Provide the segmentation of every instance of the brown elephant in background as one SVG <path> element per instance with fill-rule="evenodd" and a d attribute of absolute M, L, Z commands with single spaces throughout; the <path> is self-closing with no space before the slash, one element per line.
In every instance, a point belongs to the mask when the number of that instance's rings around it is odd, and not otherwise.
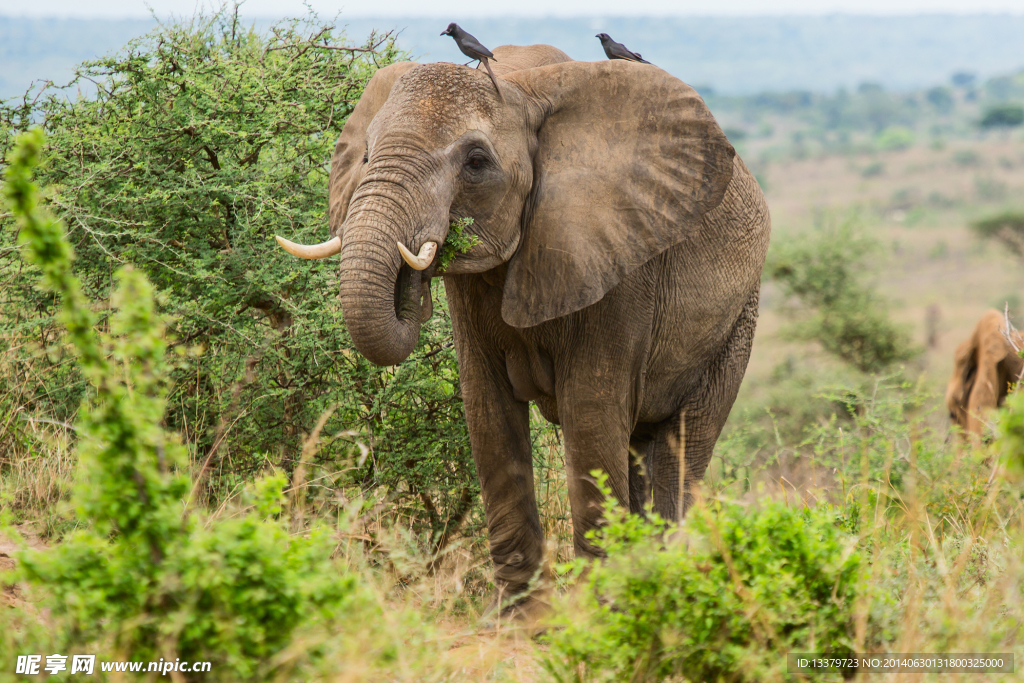
<path fill-rule="evenodd" d="M 990 310 L 980 318 L 970 338 L 959 346 L 955 353 L 953 374 L 948 384 L 945 398 L 952 423 L 962 428 L 965 437 L 981 437 L 985 426 L 985 413 L 1002 405 L 1009 391 L 1010 383 L 1021 381 L 1024 371 L 1024 360 L 1017 354 L 1017 349 L 1024 348 L 1024 335 L 1008 329 L 1003 314 L 996 310 Z"/>
<path fill-rule="evenodd" d="M 575 62 L 551 46 L 495 48 L 500 97 L 484 72 L 449 63 L 394 64 L 377 72 L 346 124 L 332 159 L 329 211 L 332 239 L 309 247 L 278 239 L 290 253 L 310 259 L 340 254 L 340 299 L 355 348 L 375 364 L 389 365 L 403 362 L 416 346 L 420 325 L 431 313 L 429 280 L 439 275 L 437 254 L 453 220 L 471 216 L 479 244 L 453 261 L 443 275 L 452 321 L 467 423 L 482 493 L 498 590 L 513 595 L 525 589 L 541 566 L 543 539 L 535 496 L 528 407 L 534 401 L 546 419 L 562 426 L 576 553 L 593 556 L 600 553 L 584 535 L 601 521 L 601 496 L 589 472 L 602 469 L 617 500 L 638 513 L 651 498 L 656 511 L 669 520 L 679 520 L 708 464 L 747 365 L 757 316 L 760 278 L 770 235 L 769 213 L 761 190 L 694 89 L 654 66 L 623 61 Z"/>

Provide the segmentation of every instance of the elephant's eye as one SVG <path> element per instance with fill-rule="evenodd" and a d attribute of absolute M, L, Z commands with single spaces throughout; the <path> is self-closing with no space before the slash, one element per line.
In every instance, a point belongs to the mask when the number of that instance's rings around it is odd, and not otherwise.
<path fill-rule="evenodd" d="M 478 152 L 476 153 L 470 154 L 466 161 L 466 167 L 472 170 L 479 170 L 483 168 L 487 165 L 488 161 L 487 157 Z"/>
<path fill-rule="evenodd" d="M 362 162 L 364 164 L 368 163 L 368 149 L 366 149 L 365 151 L 364 149 L 364 154 Z"/>

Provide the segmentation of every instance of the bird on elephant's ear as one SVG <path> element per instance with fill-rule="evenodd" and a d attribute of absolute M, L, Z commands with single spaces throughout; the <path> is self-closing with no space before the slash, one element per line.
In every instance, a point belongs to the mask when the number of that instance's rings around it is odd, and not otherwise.
<path fill-rule="evenodd" d="M 1003 314 L 991 309 L 980 318 L 969 339 L 961 344 L 955 352 L 953 374 L 948 384 L 945 398 L 952 424 L 961 428 L 966 438 L 980 438 L 985 432 L 987 413 L 1003 404 L 1011 386 L 1024 379 L 1024 360 L 1018 354 L 1018 350 L 1024 347 L 1024 336 L 1010 327 Z"/>

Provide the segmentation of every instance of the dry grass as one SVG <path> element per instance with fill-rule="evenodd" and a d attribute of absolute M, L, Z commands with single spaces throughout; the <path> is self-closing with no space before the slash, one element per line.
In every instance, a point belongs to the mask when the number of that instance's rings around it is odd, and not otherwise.
<path fill-rule="evenodd" d="M 44 381 L 40 378 L 19 377 L 14 373 L 0 371 L 0 513 L 13 512 L 16 518 L 29 519 L 42 526 L 43 533 L 49 535 L 58 519 L 57 506 L 68 498 L 77 470 L 77 460 L 73 452 L 72 426 L 46 415 L 34 415 L 26 405 L 18 405 L 14 398 L 27 395 L 25 384 Z M 11 368 L 20 349 L 0 338 L 5 347 L 0 352 L 0 368 Z"/>

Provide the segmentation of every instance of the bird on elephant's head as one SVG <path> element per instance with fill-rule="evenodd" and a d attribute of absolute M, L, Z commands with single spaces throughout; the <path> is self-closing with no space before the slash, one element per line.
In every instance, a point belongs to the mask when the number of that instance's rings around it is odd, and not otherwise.
<path fill-rule="evenodd" d="M 429 279 L 443 274 L 451 316 L 465 412 L 486 515 L 497 586 L 506 596 L 525 590 L 540 571 L 543 541 L 533 486 L 529 402 L 562 428 L 577 555 L 601 555 L 586 533 L 601 523 L 601 496 L 589 472 L 603 469 L 615 498 L 639 513 L 650 500 L 663 519 L 679 520 L 706 468 L 745 371 L 757 316 L 760 277 L 770 233 L 770 220 L 762 192 L 696 91 L 665 72 L 621 61 L 575 62 L 553 46 L 496 47 L 498 91 L 482 71 L 448 63 L 391 65 L 375 73 L 344 128 L 333 155 L 329 185 L 330 240 L 308 247 L 278 239 L 288 252 L 310 259 L 340 254 L 340 298 L 348 331 L 358 351 L 380 366 L 402 363 L 415 349 L 421 323 L 431 314 Z M 471 217 L 476 245 L 440 270 L 440 257 L 453 220 Z"/>
<path fill-rule="evenodd" d="M 1003 404 L 1011 386 L 1024 378 L 1024 360 L 1018 354 L 1018 350 L 1024 347 L 1024 335 L 1009 328 L 1003 314 L 991 309 L 980 318 L 969 339 L 961 344 L 955 352 L 953 374 L 948 383 L 945 398 L 952 424 L 961 428 L 965 438 L 980 438 L 985 431 L 987 413 Z"/>
<path fill-rule="evenodd" d="M 490 60 L 496 60 L 492 52 L 484 46 L 473 36 L 466 32 L 453 22 L 440 35 L 446 35 L 451 36 L 462 53 L 474 60 L 478 60 L 485 68 L 494 85 L 500 100 L 501 96 L 500 86 L 489 64 Z"/>

